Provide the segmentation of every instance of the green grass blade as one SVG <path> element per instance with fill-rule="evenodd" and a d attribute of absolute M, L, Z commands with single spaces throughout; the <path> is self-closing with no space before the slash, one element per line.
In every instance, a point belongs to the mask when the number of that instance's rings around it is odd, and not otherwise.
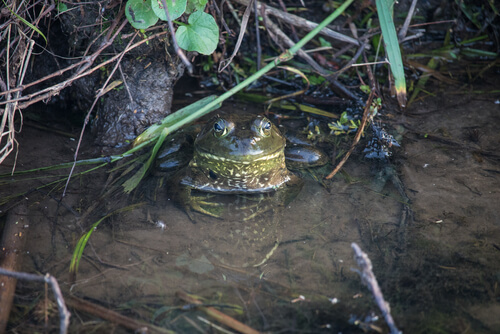
<path fill-rule="evenodd" d="M 143 205 L 145 203 L 143 202 L 137 203 L 114 211 L 106 215 L 93 224 L 90 228 L 89 231 L 82 235 L 79 240 L 77 244 L 73 253 L 70 265 L 70 273 L 77 273 L 80 261 L 84 250 L 86 245 L 92 234 L 96 229 L 101 222 L 113 215 L 124 212 L 133 210 Z"/>
<path fill-rule="evenodd" d="M 212 95 L 195 102 L 169 115 L 162 120 L 161 123 L 152 125 L 135 139 L 133 143 L 134 147 L 147 142 L 156 138 L 161 134 L 164 129 L 168 129 L 168 133 L 172 133 L 172 132 L 202 116 L 216 109 L 220 108 L 221 104 L 220 103 L 216 104 L 211 107 L 206 109 L 203 113 L 196 113 L 198 111 L 216 99 L 216 95 Z M 195 113 L 196 117 L 192 117 Z"/>
<path fill-rule="evenodd" d="M 430 75 L 425 75 L 420 77 L 417 83 L 408 103 L 408 106 L 411 105 L 416 98 L 420 92 L 424 90 L 426 84 L 430 77 Z M 431 69 L 436 69 L 438 65 L 438 62 L 436 58 L 431 58 L 427 64 L 426 66 Z"/>
<path fill-rule="evenodd" d="M 11 9 L 4 0 L 2 0 L 4 4 L 14 16 L 16 16 L 19 20 L 25 24 L 40 35 L 45 40 L 46 44 L 48 43 L 46 38 L 44 34 L 35 26 L 20 16 Z"/>
<path fill-rule="evenodd" d="M 124 182 L 123 187 L 125 193 L 129 193 L 138 186 L 141 181 L 147 174 L 147 172 L 156 159 L 157 153 L 161 147 L 165 139 L 169 133 L 169 128 L 164 127 L 160 134 L 147 162 L 130 178 Z"/>
<path fill-rule="evenodd" d="M 403 108 L 406 104 L 406 85 L 402 58 L 396 31 L 391 13 L 391 0 L 376 0 L 376 5 L 384 43 L 388 60 L 390 64 L 390 68 L 394 78 L 396 94 L 399 105 Z"/>

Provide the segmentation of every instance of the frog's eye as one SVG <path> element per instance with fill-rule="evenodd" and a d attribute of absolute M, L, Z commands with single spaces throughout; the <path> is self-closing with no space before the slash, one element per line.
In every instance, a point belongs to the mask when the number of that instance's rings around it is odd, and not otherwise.
<path fill-rule="evenodd" d="M 272 127 L 272 123 L 266 118 L 262 118 L 264 119 L 257 120 L 256 128 L 260 136 L 266 137 L 270 136 Z"/>
<path fill-rule="evenodd" d="M 214 122 L 213 127 L 214 133 L 216 137 L 221 137 L 225 136 L 228 132 L 228 127 L 226 123 L 223 119 L 219 118 Z"/>

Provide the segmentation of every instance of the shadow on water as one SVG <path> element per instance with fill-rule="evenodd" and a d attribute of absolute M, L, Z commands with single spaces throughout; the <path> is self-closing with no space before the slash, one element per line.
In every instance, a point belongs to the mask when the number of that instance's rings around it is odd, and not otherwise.
<path fill-rule="evenodd" d="M 189 292 L 200 297 L 207 306 L 212 306 L 260 331 L 283 332 L 330 332 L 357 333 L 366 330 L 387 329 L 370 293 L 351 268 L 356 268 L 350 244 L 355 241 L 369 254 L 377 277 L 398 326 L 406 333 L 427 333 L 498 332 L 500 311 L 498 283 L 500 279 L 499 155 L 494 152 L 499 141 L 500 105 L 492 100 L 461 97 L 463 103 L 457 106 L 455 98 L 433 100 L 393 119 L 391 126 L 404 128 L 402 147 L 392 158 L 395 173 L 382 188 L 375 177 L 382 168 L 358 155 L 352 157 L 328 189 L 308 179 L 295 199 L 281 210 L 267 210 L 248 220 L 232 214 L 220 219 L 195 214 L 194 224 L 162 188 L 128 197 L 108 198 L 100 209 L 122 207 L 134 202 L 145 202 L 139 209 L 110 217 L 93 234 L 82 259 L 76 281 L 70 285 L 68 268 L 74 246 L 81 233 L 74 214 L 45 195 L 30 199 L 28 248 L 24 256 L 23 272 L 51 272 L 64 288 L 75 295 L 99 303 L 133 317 L 182 333 L 210 328 L 201 318 L 213 321 L 198 308 L 187 306 L 175 296 L 177 291 Z M 92 205 L 105 180 L 105 175 L 84 176 L 74 182 L 65 203 L 71 210 L 84 210 Z M 40 299 L 43 293 L 29 283 L 20 282 L 16 327 L 33 329 L 37 320 L 21 311 L 27 300 Z M 36 130 L 22 132 L 21 163 L 28 167 L 35 162 L 36 149 L 29 153 L 30 144 L 37 141 Z M 246 210 L 254 210 L 259 199 L 240 198 L 225 205 L 239 214 Z M 79 332 L 94 329 L 96 325 L 81 318 L 72 322 L 72 331 Z M 409 204 L 414 214 L 413 220 L 402 221 L 404 204 Z M 88 217 L 89 224 L 103 215 L 97 210 Z M 100 324 L 98 331 L 112 331 L 112 324 Z M 434 111 L 424 116 L 411 114 L 422 110 Z M 401 195 L 401 186 L 409 198 L 410 204 Z"/>

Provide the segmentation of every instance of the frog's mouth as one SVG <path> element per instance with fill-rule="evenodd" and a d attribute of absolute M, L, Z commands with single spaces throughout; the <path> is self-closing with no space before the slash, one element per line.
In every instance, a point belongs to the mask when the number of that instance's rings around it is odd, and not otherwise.
<path fill-rule="evenodd" d="M 288 171 L 286 168 L 284 152 L 282 149 L 271 152 L 266 152 L 266 155 L 257 156 L 243 155 L 229 158 L 215 155 L 201 150 L 197 150 L 190 165 L 193 175 L 191 179 L 192 183 L 196 183 L 196 188 L 202 190 L 214 192 L 264 192 L 274 190 L 289 180 Z"/>
<path fill-rule="evenodd" d="M 234 155 L 230 158 L 212 154 L 208 152 L 198 149 L 197 152 L 199 155 L 205 159 L 210 160 L 233 164 L 238 164 L 249 165 L 254 163 L 258 163 L 264 161 L 275 160 L 280 158 L 280 156 L 284 155 L 284 149 L 279 149 L 274 152 L 268 153 L 264 155 L 259 156 L 249 155 Z"/>

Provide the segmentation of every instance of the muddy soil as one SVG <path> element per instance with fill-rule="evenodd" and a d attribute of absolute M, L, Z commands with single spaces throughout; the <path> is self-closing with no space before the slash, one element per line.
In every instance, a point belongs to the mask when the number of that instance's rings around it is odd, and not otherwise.
<path fill-rule="evenodd" d="M 402 221 L 404 199 L 391 181 L 379 192 L 373 184 L 380 165 L 364 158 L 360 152 L 352 156 L 329 190 L 309 179 L 297 198 L 283 211 L 274 229 L 281 238 L 276 249 L 274 239 L 259 238 L 260 243 L 242 244 L 236 235 L 247 226 L 201 219 L 194 224 L 163 189 L 127 196 L 99 199 L 107 175 L 105 171 L 74 177 L 66 197 L 59 203 L 63 183 L 32 192 L 27 196 L 29 209 L 28 247 L 23 257 L 23 272 L 54 274 L 66 292 L 95 302 L 135 318 L 183 333 L 194 332 L 193 323 L 207 330 L 208 326 L 196 316 L 208 317 L 199 310 L 181 307 L 186 304 L 175 297 L 175 291 L 186 291 L 206 298 L 206 302 L 260 331 L 317 333 L 328 332 L 360 333 L 373 326 L 386 327 L 369 291 L 359 280 L 350 244 L 355 241 L 372 259 L 375 272 L 399 329 L 407 333 L 500 333 L 498 283 L 500 279 L 500 168 L 496 147 L 500 139 L 500 95 L 453 94 L 452 89 L 435 98 L 430 97 L 412 106 L 404 114 L 387 110 L 383 119 L 388 129 L 404 127 L 402 147 L 394 149 L 391 160 L 410 200 L 414 220 Z M 18 136 L 20 144 L 17 171 L 71 161 L 76 144 L 69 138 L 26 127 Z M 43 326 L 43 320 L 33 311 L 23 312 L 26 306 L 43 299 L 43 287 L 31 282 L 19 282 L 10 331 L 27 333 Z M 85 251 L 75 282 L 71 282 L 68 270 L 73 250 L 78 239 L 89 226 L 111 210 L 137 203 L 144 203 L 131 211 L 115 215 L 103 222 L 93 234 Z M 73 310 L 71 332 L 122 330 L 109 323 L 94 322 L 95 318 Z M 1 196 L 39 187 L 55 179 L 45 173 L 37 179 L 1 184 Z M 497 73 L 477 89 L 490 90 L 499 86 L 500 78 Z M 80 159 L 99 155 L 91 145 L 84 145 Z M 10 172 L 13 159 L 0 166 L 1 173 Z M 266 260 L 260 266 L 248 265 L 247 258 Z M 57 319 L 53 316 L 51 324 L 57 329 Z M 55 173 L 67 176 L 67 169 Z M 223 108 L 233 108 L 230 101 Z M 19 180 L 13 177 L 1 181 Z"/>

